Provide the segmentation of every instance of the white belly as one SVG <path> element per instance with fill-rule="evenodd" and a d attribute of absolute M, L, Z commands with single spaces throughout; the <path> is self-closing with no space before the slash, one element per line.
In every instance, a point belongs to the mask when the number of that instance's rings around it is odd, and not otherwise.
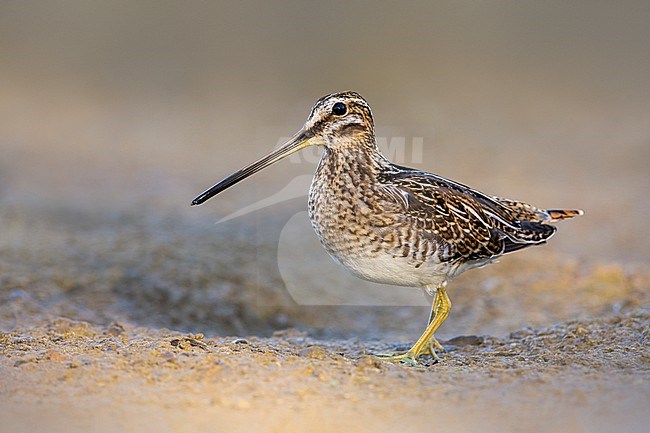
<path fill-rule="evenodd" d="M 388 254 L 383 254 L 372 257 L 352 256 L 340 257 L 330 252 L 331 257 L 358 277 L 370 281 L 378 283 L 412 287 L 438 286 L 447 281 L 454 270 L 452 265 L 438 263 L 434 265 L 425 263 L 418 267 L 408 258 L 400 257 L 394 257 Z"/>

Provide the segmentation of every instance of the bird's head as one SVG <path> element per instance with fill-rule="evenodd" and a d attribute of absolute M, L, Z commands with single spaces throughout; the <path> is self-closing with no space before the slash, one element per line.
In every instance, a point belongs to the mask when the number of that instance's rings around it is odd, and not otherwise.
<path fill-rule="evenodd" d="M 234 173 L 201 194 L 192 201 L 192 205 L 198 205 L 253 174 L 294 153 L 309 146 L 322 146 L 333 151 L 348 149 L 358 146 L 374 146 L 374 124 L 372 114 L 369 106 L 363 97 L 355 92 L 347 91 L 327 95 L 316 101 L 303 128 L 297 133 L 285 144 L 257 161 Z"/>
<path fill-rule="evenodd" d="M 356 145 L 374 137 L 374 123 L 370 107 L 363 97 L 356 92 L 346 91 L 347 92 L 334 93 L 320 98 L 314 105 L 302 130 L 310 137 L 310 145 L 321 145 L 331 149 Z"/>

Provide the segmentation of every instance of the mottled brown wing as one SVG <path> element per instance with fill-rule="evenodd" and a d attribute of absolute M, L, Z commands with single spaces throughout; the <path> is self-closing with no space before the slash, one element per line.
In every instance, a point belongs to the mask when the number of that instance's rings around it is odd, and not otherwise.
<path fill-rule="evenodd" d="M 444 261 L 452 261 L 457 259 L 476 260 L 487 259 L 532 245 L 542 243 L 556 231 L 554 227 L 535 222 L 520 221 L 516 212 L 488 196 L 465 186 L 429 173 L 400 169 L 394 172 L 385 174 L 384 182 L 400 193 L 405 204 L 405 216 L 417 224 L 418 228 L 437 240 L 440 259 Z"/>
<path fill-rule="evenodd" d="M 505 248 L 505 243 L 502 237 L 487 223 L 488 219 L 483 213 L 479 204 L 472 198 L 456 191 L 452 191 L 446 186 L 426 177 L 414 176 L 405 177 L 401 176 L 396 176 L 391 178 L 389 184 L 394 193 L 398 193 L 404 206 L 404 216 L 418 231 L 435 240 L 440 261 L 453 261 L 459 259 L 477 260 L 486 259 L 502 254 Z"/>

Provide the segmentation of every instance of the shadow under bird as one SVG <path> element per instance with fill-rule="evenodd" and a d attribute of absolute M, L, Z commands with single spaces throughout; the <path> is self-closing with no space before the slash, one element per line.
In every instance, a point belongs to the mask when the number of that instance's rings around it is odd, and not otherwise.
<path fill-rule="evenodd" d="M 333 259 L 359 277 L 373 282 L 422 288 L 434 298 L 428 325 L 416 343 L 404 354 L 384 356 L 390 360 L 415 363 L 421 355 L 429 355 L 439 361 L 436 350 L 444 351 L 434 334 L 449 315 L 451 304 L 445 289 L 449 281 L 467 270 L 488 264 L 504 254 L 546 242 L 557 230 L 549 223 L 583 214 L 582 210 L 543 210 L 522 202 L 488 195 L 434 174 L 393 164 L 381 154 L 376 143 L 372 113 L 367 101 L 356 92 L 347 91 L 324 96 L 316 102 L 303 128 L 285 144 L 266 156 L 229 176 L 195 198 L 191 205 L 198 205 L 266 167 L 308 146 L 321 146 L 324 150 L 309 191 L 308 211 L 312 226 L 324 247 Z"/>

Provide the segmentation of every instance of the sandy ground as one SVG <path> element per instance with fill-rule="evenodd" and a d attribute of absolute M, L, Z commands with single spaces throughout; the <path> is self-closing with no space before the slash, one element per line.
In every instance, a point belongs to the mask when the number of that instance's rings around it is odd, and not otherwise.
<path fill-rule="evenodd" d="M 375 359 L 372 354 L 402 351 L 418 336 L 427 318 L 426 298 L 420 306 L 303 306 L 292 301 L 271 263 L 277 259 L 260 245 L 251 245 L 246 230 L 221 236 L 202 236 L 203 221 L 176 225 L 143 215 L 84 215 L 87 226 L 79 225 L 75 217 L 49 211 L 47 220 L 33 221 L 34 212 L 2 211 L 8 229 L 2 239 L 0 323 L 0 430 L 4 432 L 221 431 L 383 431 L 396 428 L 412 431 L 529 431 L 646 432 L 650 399 L 650 324 L 647 268 L 641 265 L 597 264 L 558 256 L 542 248 L 503 259 L 502 263 L 468 273 L 452 283 L 449 291 L 455 308 L 439 334 L 447 350 L 440 364 L 425 358 L 420 366 L 395 365 Z M 230 251 L 215 262 L 212 255 L 217 251 Z M 313 281 L 304 283 L 318 288 L 317 269 Z M 260 281 L 259 268 L 270 270 Z M 247 265 L 256 251 L 261 258 Z"/>
<path fill-rule="evenodd" d="M 391 344 L 353 340 L 318 341 L 296 330 L 279 331 L 271 338 L 218 338 L 113 324 L 103 327 L 61 318 L 38 326 L 2 334 L 2 431 L 90 431 L 165 431 L 174 432 L 215 431 L 385 431 L 392 428 L 413 431 L 554 431 L 625 432 L 648 431 L 648 311 L 636 310 L 588 321 L 576 321 L 536 330 L 521 330 L 502 340 L 492 337 L 462 337 L 444 343 L 449 350 L 441 364 L 410 367 L 383 362 L 367 354 L 396 349 Z"/>

